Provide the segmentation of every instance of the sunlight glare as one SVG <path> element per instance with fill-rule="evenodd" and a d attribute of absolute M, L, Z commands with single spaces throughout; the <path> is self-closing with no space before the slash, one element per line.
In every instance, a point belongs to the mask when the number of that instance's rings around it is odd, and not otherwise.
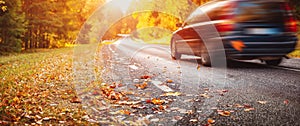
<path fill-rule="evenodd" d="M 115 6 L 119 7 L 124 14 L 128 9 L 132 0 L 106 0 L 106 2 L 113 2 Z"/>

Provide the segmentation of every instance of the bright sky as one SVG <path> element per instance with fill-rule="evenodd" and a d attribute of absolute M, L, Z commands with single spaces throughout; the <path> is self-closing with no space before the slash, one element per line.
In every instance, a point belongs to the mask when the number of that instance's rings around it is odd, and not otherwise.
<path fill-rule="evenodd" d="M 114 4 L 115 5 L 119 7 L 124 14 L 127 10 L 132 0 L 106 0 L 106 2 L 113 2 Z"/>

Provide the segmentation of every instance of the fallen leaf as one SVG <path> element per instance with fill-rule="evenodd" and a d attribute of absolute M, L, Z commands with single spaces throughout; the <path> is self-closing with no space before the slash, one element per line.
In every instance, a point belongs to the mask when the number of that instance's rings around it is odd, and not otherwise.
<path fill-rule="evenodd" d="M 289 105 L 289 100 L 286 99 L 286 101 L 285 99 L 283 103 L 287 105 L 288 103 Z"/>
<path fill-rule="evenodd" d="M 112 100 L 120 100 L 122 98 L 122 94 L 121 93 L 112 91 L 109 95 L 108 98 Z"/>
<path fill-rule="evenodd" d="M 225 93 L 229 91 L 224 89 L 222 90 L 218 90 L 216 91 L 220 94 L 218 95 L 224 96 L 224 92 Z"/>
<path fill-rule="evenodd" d="M 251 105 L 247 104 L 244 104 L 244 108 L 251 108 Z"/>
<path fill-rule="evenodd" d="M 193 123 L 195 123 L 199 121 L 196 119 L 190 119 L 189 121 Z"/>
<path fill-rule="evenodd" d="M 63 124 L 67 121 L 59 121 L 60 124 Z"/>
<path fill-rule="evenodd" d="M 42 121 L 43 120 L 39 120 L 35 122 L 38 124 L 41 125 L 43 124 Z"/>
<path fill-rule="evenodd" d="M 156 105 L 160 105 L 164 103 L 166 101 L 162 100 L 158 99 L 160 98 L 154 98 L 151 100 L 151 104 L 152 103 Z"/>
<path fill-rule="evenodd" d="M 238 108 L 242 108 L 245 107 L 239 104 L 235 104 L 234 106 Z"/>
<path fill-rule="evenodd" d="M 144 89 L 148 86 L 147 82 L 142 83 L 144 84 L 135 84 L 135 86 L 139 89 Z"/>
<path fill-rule="evenodd" d="M 204 93 L 205 94 L 200 94 L 200 96 L 206 98 L 210 98 L 208 94 Z"/>
<path fill-rule="evenodd" d="M 229 91 L 227 90 L 224 89 L 224 90 L 221 91 L 224 92 L 224 93 Z"/>
<path fill-rule="evenodd" d="M 159 107 L 160 110 L 164 110 L 164 108 L 161 104 Z"/>
<path fill-rule="evenodd" d="M 159 108 L 160 110 L 164 110 L 170 106 L 166 105 L 160 105 Z"/>
<path fill-rule="evenodd" d="M 173 80 L 169 79 L 167 79 L 166 82 L 169 83 L 173 83 Z"/>
<path fill-rule="evenodd" d="M 238 40 L 236 41 L 231 41 L 231 44 L 233 48 L 241 52 L 242 52 L 244 47 L 247 47 L 245 46 L 243 41 Z"/>
<path fill-rule="evenodd" d="M 222 116 L 230 116 L 231 113 L 228 111 L 218 110 L 218 114 Z"/>
<path fill-rule="evenodd" d="M 209 123 L 207 124 L 211 124 L 215 123 L 215 120 L 214 120 L 210 118 L 208 118 L 207 122 Z"/>
<path fill-rule="evenodd" d="M 14 102 L 19 104 L 20 102 L 19 98 L 17 97 L 13 98 L 13 100 Z"/>
<path fill-rule="evenodd" d="M 184 103 L 189 102 L 193 102 L 195 100 L 193 99 L 187 99 L 183 101 Z"/>
<path fill-rule="evenodd" d="M 145 109 L 146 107 L 147 106 L 139 105 L 132 105 L 129 107 L 136 109 Z"/>
<path fill-rule="evenodd" d="M 255 110 L 254 108 L 245 108 L 244 111 L 247 112 Z"/>
<path fill-rule="evenodd" d="M 176 109 L 176 111 L 180 109 L 181 108 L 176 107 L 172 107 L 171 109 L 170 107 L 170 110 L 175 111 Z"/>
<path fill-rule="evenodd" d="M 135 93 L 131 91 L 126 91 L 128 92 L 124 92 L 124 94 L 129 95 L 134 95 Z"/>
<path fill-rule="evenodd" d="M 183 93 L 177 92 L 167 92 L 169 93 L 165 93 L 159 96 L 178 96 L 182 94 Z"/>
<path fill-rule="evenodd" d="M 147 99 L 145 102 L 147 103 L 151 103 L 152 102 L 151 99 Z"/>
<path fill-rule="evenodd" d="M 122 114 L 129 115 L 132 113 L 128 110 L 120 110 L 119 112 Z"/>
<path fill-rule="evenodd" d="M 140 101 L 118 101 L 117 104 L 124 105 L 134 105 L 140 103 Z"/>
<path fill-rule="evenodd" d="M 73 103 L 81 103 L 81 100 L 77 97 L 73 97 L 70 102 Z"/>
<path fill-rule="evenodd" d="M 266 101 L 256 101 L 261 104 L 266 104 L 268 102 Z"/>
<path fill-rule="evenodd" d="M 148 75 L 143 75 L 145 76 L 141 76 L 140 79 L 150 79 L 152 77 Z"/>
<path fill-rule="evenodd" d="M 198 70 L 200 70 L 200 64 L 198 64 L 197 69 Z"/>
<path fill-rule="evenodd" d="M 154 107 L 151 109 L 154 111 L 158 111 L 158 108 Z"/>
<path fill-rule="evenodd" d="M 113 84 L 108 87 L 112 88 L 116 88 L 116 86 L 117 85 Z"/>

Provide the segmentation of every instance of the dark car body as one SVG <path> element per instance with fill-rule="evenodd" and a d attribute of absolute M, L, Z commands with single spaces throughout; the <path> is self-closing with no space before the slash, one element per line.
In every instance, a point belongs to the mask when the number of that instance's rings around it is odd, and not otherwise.
<path fill-rule="evenodd" d="M 173 59 L 180 59 L 181 54 L 187 54 L 201 56 L 201 60 L 204 65 L 211 65 L 210 59 L 214 51 L 216 54 L 219 50 L 225 52 L 227 59 L 260 59 L 271 65 L 278 65 L 286 55 L 294 50 L 297 42 L 296 31 L 297 33 L 297 23 L 292 14 L 292 10 L 286 2 L 282 0 L 214 0 L 196 9 L 182 25 L 178 30 L 174 32 L 171 41 L 171 54 Z M 213 48 L 218 44 L 215 44 L 214 40 L 218 40 L 222 43 L 222 47 Z"/>

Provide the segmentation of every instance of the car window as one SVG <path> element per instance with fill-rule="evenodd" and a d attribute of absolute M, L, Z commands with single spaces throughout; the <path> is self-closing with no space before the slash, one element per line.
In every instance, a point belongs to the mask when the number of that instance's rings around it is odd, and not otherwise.
<path fill-rule="evenodd" d="M 228 1 L 220 0 L 214 0 L 216 1 L 212 1 L 205 4 L 199 7 L 189 16 L 185 22 L 187 24 L 192 24 L 202 22 L 214 20 L 217 18 L 218 11 L 220 11 L 220 9 L 219 8 L 226 2 Z"/>
<path fill-rule="evenodd" d="M 249 1 L 247 2 L 241 2 L 239 5 L 238 10 L 236 10 L 236 17 L 235 21 L 237 22 L 241 22 L 255 20 L 271 20 L 274 22 L 281 21 L 283 17 L 283 13 L 281 9 L 280 8 L 280 4 L 282 3 L 276 2 L 267 2 L 255 1 L 249 2 Z"/>

